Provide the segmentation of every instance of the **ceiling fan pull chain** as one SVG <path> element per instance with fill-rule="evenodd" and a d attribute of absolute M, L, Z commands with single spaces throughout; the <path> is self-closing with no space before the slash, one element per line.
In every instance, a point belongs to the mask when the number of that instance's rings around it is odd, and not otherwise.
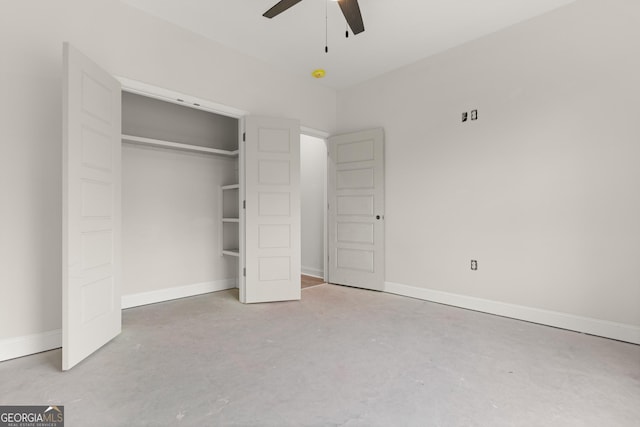
<path fill-rule="evenodd" d="M 328 53 L 328 6 L 328 1 L 329 0 L 325 1 L 325 53 Z"/>

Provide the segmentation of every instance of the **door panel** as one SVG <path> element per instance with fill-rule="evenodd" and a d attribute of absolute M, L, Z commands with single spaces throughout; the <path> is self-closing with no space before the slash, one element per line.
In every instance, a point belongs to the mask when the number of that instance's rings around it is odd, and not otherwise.
<path fill-rule="evenodd" d="M 301 255 L 300 228 L 300 164 L 299 123 L 294 120 L 289 120 L 253 117 L 246 117 L 245 122 L 246 141 L 244 147 L 246 212 L 245 217 L 245 258 L 246 276 L 240 287 L 240 301 L 247 303 L 265 302 L 300 299 L 300 259 Z"/>
<path fill-rule="evenodd" d="M 120 209 L 121 187 L 121 121 L 121 85 L 106 72 L 66 42 L 64 48 L 65 75 L 63 97 L 63 310 L 63 371 L 71 368 L 121 332 L 121 283 L 120 242 L 121 224 Z"/>
<path fill-rule="evenodd" d="M 384 142 L 382 128 L 332 137 L 328 142 L 329 149 L 328 182 L 329 214 L 329 282 L 377 290 L 384 290 Z"/>

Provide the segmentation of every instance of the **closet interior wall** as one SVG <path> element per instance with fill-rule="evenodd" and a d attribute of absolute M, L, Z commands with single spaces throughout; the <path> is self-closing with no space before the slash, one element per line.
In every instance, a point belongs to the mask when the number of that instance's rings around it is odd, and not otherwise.
<path fill-rule="evenodd" d="M 223 226 L 222 217 L 231 208 L 222 206 L 220 187 L 238 183 L 238 119 L 123 91 L 122 98 L 123 167 L 122 210 L 123 231 L 122 240 L 123 272 L 123 296 L 190 286 L 232 287 L 237 284 L 238 270 L 238 257 L 223 256 L 221 251 Z M 187 145 L 185 150 L 135 142 L 136 138 Z M 233 238 L 237 239 L 237 232 L 224 234 L 224 244 L 234 246 Z M 235 154 L 215 154 L 199 151 L 199 148 L 225 150 Z"/>

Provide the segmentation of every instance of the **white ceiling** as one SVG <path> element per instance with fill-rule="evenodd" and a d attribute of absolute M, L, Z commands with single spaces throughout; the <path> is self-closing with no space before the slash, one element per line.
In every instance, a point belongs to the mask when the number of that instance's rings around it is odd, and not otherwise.
<path fill-rule="evenodd" d="M 366 32 L 345 39 L 346 24 L 337 3 L 329 0 L 304 0 L 272 20 L 261 16 L 278 0 L 121 0 L 127 4 L 202 35 L 236 50 L 265 61 L 283 70 L 312 79 L 311 72 L 317 68 L 326 68 L 327 76 L 318 82 L 333 88 L 345 88 L 461 44 L 573 2 L 574 0 L 359 0 Z M 328 11 L 328 37 L 329 53 L 325 55 L 325 6 Z"/>

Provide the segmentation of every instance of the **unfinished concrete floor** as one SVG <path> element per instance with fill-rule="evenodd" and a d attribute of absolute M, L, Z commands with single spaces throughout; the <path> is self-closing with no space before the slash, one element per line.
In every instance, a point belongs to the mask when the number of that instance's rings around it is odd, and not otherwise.
<path fill-rule="evenodd" d="M 302 302 L 241 305 L 234 290 L 124 310 L 122 334 L 69 372 L 60 372 L 61 352 L 57 350 L 0 363 L 0 404 L 63 404 L 67 426 L 536 426 L 637 426 L 640 419 L 640 346 L 595 337 L 392 295 L 330 285 L 322 285 L 304 289 Z"/>

